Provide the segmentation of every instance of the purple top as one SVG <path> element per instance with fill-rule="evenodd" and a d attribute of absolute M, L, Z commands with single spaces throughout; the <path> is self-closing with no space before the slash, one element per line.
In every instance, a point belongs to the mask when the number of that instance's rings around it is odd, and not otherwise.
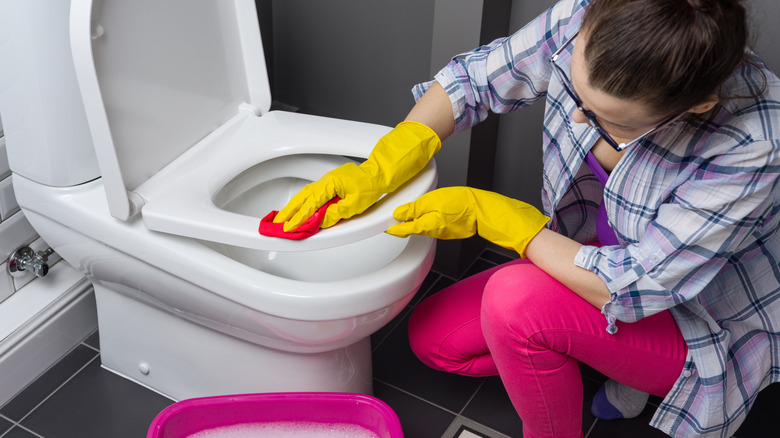
<path fill-rule="evenodd" d="M 620 245 L 614 231 L 609 224 L 606 209 L 602 199 L 597 216 L 596 229 L 598 238 L 601 245 L 605 246 Z M 606 185 L 609 176 L 590 151 L 586 156 L 585 162 L 603 186 Z"/>

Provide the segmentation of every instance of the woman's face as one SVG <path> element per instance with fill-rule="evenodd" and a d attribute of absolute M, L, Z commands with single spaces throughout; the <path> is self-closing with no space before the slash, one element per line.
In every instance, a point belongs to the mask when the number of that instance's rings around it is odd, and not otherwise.
<path fill-rule="evenodd" d="M 583 108 L 593 112 L 602 126 L 616 141 L 627 143 L 639 137 L 662 121 L 656 116 L 651 116 L 646 110 L 646 106 L 640 101 L 618 98 L 590 86 L 584 53 L 587 42 L 587 33 L 580 31 L 574 47 L 570 64 L 571 81 L 575 91 L 582 101 Z M 585 115 L 576 108 L 572 114 L 572 119 L 577 123 L 588 123 Z"/>

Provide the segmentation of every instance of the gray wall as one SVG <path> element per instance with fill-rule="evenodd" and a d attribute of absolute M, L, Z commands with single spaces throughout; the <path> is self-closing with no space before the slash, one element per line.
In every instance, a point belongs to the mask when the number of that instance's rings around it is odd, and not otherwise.
<path fill-rule="evenodd" d="M 434 0 L 332 0 L 322 1 L 300 0 L 278 0 L 272 2 L 273 24 L 273 94 L 275 99 L 298 107 L 306 113 L 391 125 L 403 119 L 413 103 L 410 92 L 411 86 L 429 76 Z"/>
<path fill-rule="evenodd" d="M 542 124 L 544 108 L 544 102 L 540 101 L 530 107 L 500 116 L 498 144 L 495 163 L 493 190 L 530 203 L 541 209 L 541 196 Z M 555 3 L 555 0 L 539 0 L 531 1 L 513 0 L 510 24 L 510 32 L 517 30 Z"/>
<path fill-rule="evenodd" d="M 777 24 L 780 19 L 780 2 L 777 0 L 750 0 L 746 3 L 750 13 L 752 30 L 754 43 L 753 48 L 765 61 L 776 74 L 780 74 L 780 26 Z"/>

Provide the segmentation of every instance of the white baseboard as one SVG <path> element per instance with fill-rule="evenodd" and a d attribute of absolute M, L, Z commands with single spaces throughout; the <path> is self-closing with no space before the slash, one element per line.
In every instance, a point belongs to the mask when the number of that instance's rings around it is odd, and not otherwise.
<path fill-rule="evenodd" d="M 76 346 L 87 336 L 97 330 L 97 317 L 93 290 L 90 281 L 64 261 L 52 266 L 47 276 L 31 282 L 0 304 L 0 407 L 6 403 Z"/>

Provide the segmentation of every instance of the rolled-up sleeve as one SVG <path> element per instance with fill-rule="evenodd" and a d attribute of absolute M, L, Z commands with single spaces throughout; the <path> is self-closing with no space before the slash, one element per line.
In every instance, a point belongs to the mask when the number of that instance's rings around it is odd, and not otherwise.
<path fill-rule="evenodd" d="M 526 106 L 545 96 L 552 71 L 549 61 L 567 29 L 567 24 L 584 11 L 584 7 L 589 1 L 575 0 L 565 0 L 558 3 L 509 37 L 498 39 L 473 51 L 458 55 L 445 67 L 435 75 L 435 81 L 440 83 L 450 98 L 455 119 L 455 132 L 467 130 L 486 118 L 489 112 L 504 113 Z M 434 81 L 416 85 L 412 91 L 417 101 Z"/>

